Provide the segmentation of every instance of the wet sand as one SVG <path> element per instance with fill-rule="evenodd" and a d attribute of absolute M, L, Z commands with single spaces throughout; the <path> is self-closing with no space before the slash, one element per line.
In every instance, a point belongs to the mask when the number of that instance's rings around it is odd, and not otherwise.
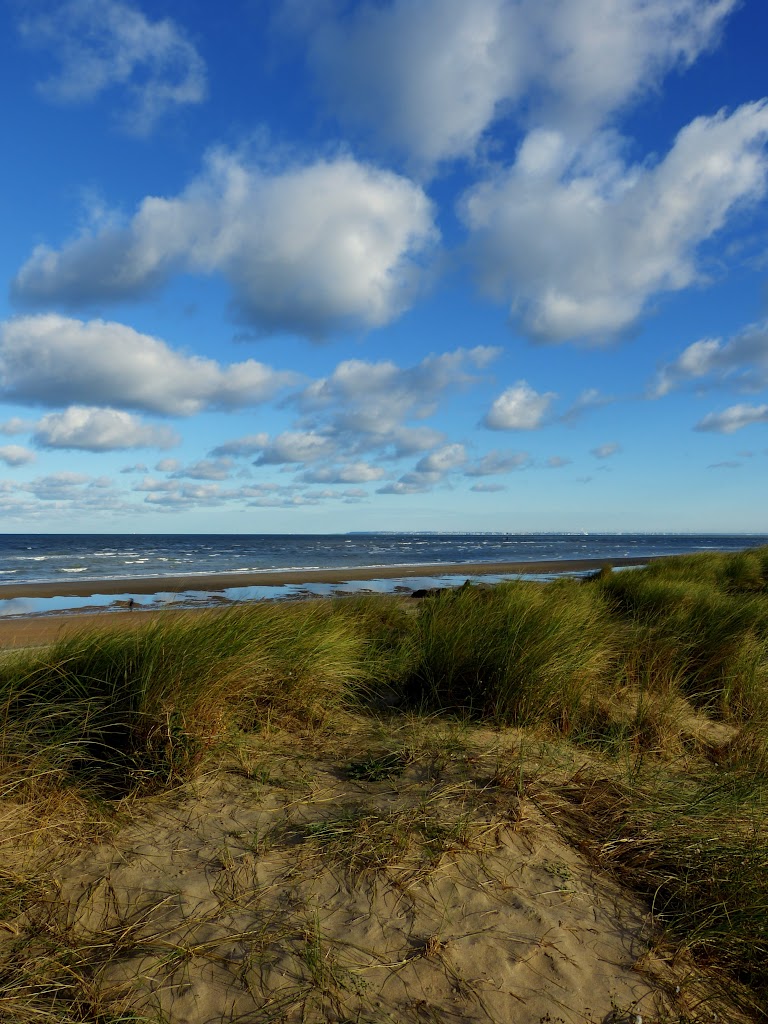
<path fill-rule="evenodd" d="M 27 597 L 35 598 L 127 594 L 179 593 L 185 591 L 206 591 L 214 594 L 229 588 L 257 586 L 275 586 L 308 583 L 341 583 L 349 581 L 452 575 L 496 575 L 597 570 L 604 565 L 622 566 L 641 565 L 653 560 L 648 557 L 626 557 L 610 559 L 579 559 L 554 561 L 412 565 L 348 568 L 274 570 L 160 577 L 132 577 L 92 580 L 69 579 L 52 582 L 0 583 L 0 600 Z"/>
<path fill-rule="evenodd" d="M 95 595 L 177 593 L 193 590 L 214 594 L 229 588 L 256 586 L 273 586 L 318 583 L 340 584 L 352 580 L 395 579 L 417 577 L 467 576 L 589 571 L 607 565 L 622 566 L 646 564 L 651 558 L 627 557 L 612 559 L 589 559 L 529 562 L 448 564 L 276 571 L 187 576 L 140 578 L 134 577 L 96 581 L 66 580 L 59 582 L 32 582 L 0 585 L 0 600 L 13 598 L 86 597 Z M 97 629 L 135 629 L 158 616 L 199 614 L 200 609 L 141 609 L 118 611 L 113 607 L 25 615 L 0 619 L 0 651 L 45 645 L 74 632 Z"/>
<path fill-rule="evenodd" d="M 199 610 L 155 610 L 128 612 L 124 611 L 115 612 L 106 609 L 97 611 L 75 612 L 21 616 L 14 618 L 0 619 L 0 652 L 48 645 L 70 634 L 83 631 L 139 628 L 158 616 L 199 614 Z"/>

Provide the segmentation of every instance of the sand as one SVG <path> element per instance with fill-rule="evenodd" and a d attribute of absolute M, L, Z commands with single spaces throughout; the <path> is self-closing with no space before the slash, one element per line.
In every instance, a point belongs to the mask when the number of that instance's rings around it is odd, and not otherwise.
<path fill-rule="evenodd" d="M 180 1024 L 295 1022 L 548 1024 L 625 1024 L 712 1020 L 714 1009 L 699 978 L 681 964 L 674 971 L 667 963 L 650 909 L 597 869 L 561 833 L 546 807 L 553 800 L 544 782 L 529 781 L 522 792 L 498 766 L 515 763 L 514 734 L 479 730 L 471 735 L 439 724 L 405 723 L 395 737 L 409 756 L 401 774 L 378 780 L 355 778 L 351 768 L 382 747 L 371 727 L 342 729 L 326 747 L 273 733 L 256 737 L 234 762 L 175 792 L 132 805 L 130 821 L 58 868 L 59 927 L 70 949 L 85 948 L 96 963 L 88 981 L 104 1009 Z"/>
<path fill-rule="evenodd" d="M 470 576 L 593 570 L 607 564 L 622 566 L 644 564 L 651 559 L 628 557 L 609 561 L 593 559 L 529 562 L 444 564 L 354 569 L 292 570 L 174 577 L 128 578 L 98 581 L 70 580 L 47 582 L 0 584 L 0 600 L 13 598 L 86 597 L 98 594 L 131 594 L 180 593 L 187 590 L 207 591 L 213 594 L 233 587 L 270 586 L 309 583 L 343 583 L 351 580 L 392 579 L 451 575 Z M 0 618 L 0 650 L 4 650 L 44 645 L 75 631 L 105 628 L 137 628 L 156 615 L 196 614 L 195 612 L 170 609 L 137 609 L 130 611 L 119 611 L 109 608 Z"/>
<path fill-rule="evenodd" d="M 92 581 L 76 579 L 48 582 L 5 583 L 0 586 L 0 600 L 21 597 L 89 596 L 97 594 L 150 594 L 190 590 L 216 592 L 231 588 L 257 586 L 274 586 L 308 583 L 342 583 L 346 581 L 453 575 L 544 573 L 597 569 L 606 564 L 621 566 L 646 564 L 651 558 L 627 557 L 614 559 L 589 559 L 525 562 L 438 564 L 349 568 L 282 570 L 154 577 L 131 577 Z"/>
<path fill-rule="evenodd" d="M 218 1022 L 304 1024 L 667 1024 L 746 1020 L 733 1007 L 723 1006 L 712 981 L 666 945 L 651 908 L 589 859 L 597 840 L 573 833 L 565 783 L 583 774 L 584 752 L 564 768 L 562 751 L 537 768 L 536 743 L 516 731 L 382 713 L 380 718 L 344 715 L 324 732 L 285 731 L 270 721 L 183 786 L 154 796 L 125 799 L 112 817 L 96 821 L 86 808 L 83 826 L 66 805 L 43 812 L 9 798 L 0 805 L 0 880 L 31 878 L 45 894 L 29 917 L 9 900 L 0 924 L 0 973 L 22 986 L 0 988 L 0 1020 L 31 1021 L 57 988 L 75 994 L 87 1019 L 206 1024 Z M 136 628 L 158 615 L 199 615 L 199 611 L 166 610 L 39 616 L 0 621 L 0 645 L 6 649 L 49 642 L 72 628 Z M 395 771 L 379 773 L 364 769 L 396 751 Z"/>

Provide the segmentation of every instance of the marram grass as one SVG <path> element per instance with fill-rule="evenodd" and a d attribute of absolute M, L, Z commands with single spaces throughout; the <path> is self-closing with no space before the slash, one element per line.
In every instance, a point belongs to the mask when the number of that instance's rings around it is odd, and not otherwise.
<path fill-rule="evenodd" d="M 601 596 L 569 579 L 546 586 L 534 583 L 506 583 L 489 590 L 466 588 L 447 593 L 424 605 L 418 619 L 415 641 L 417 654 L 409 683 L 414 696 L 429 706 L 468 711 L 504 724 L 526 725 L 544 720 L 557 723 L 566 731 L 592 716 L 596 693 L 614 675 L 619 649 Z"/>
<path fill-rule="evenodd" d="M 3 758 L 6 772 L 23 771 L 25 758 L 40 762 L 34 777 L 68 774 L 108 793 L 164 784 L 184 778 L 205 752 L 233 729 L 252 729 L 268 714 L 315 723 L 340 709 L 366 679 L 365 640 L 349 616 L 340 615 L 335 605 L 316 603 L 294 607 L 263 605 L 177 618 L 159 619 L 135 631 L 109 631 L 76 633 L 35 656 L 14 661 L 0 668 L 0 712 L 4 720 Z"/>
<path fill-rule="evenodd" d="M 523 728 L 574 749 L 594 768 L 574 776 L 562 791 L 599 861 L 645 895 L 675 941 L 746 989 L 746 1003 L 760 1020 L 768 1016 L 768 817 L 768 549 L 732 555 L 708 554 L 660 560 L 639 571 L 604 572 L 583 584 L 569 579 L 547 584 L 512 582 L 490 588 L 469 586 L 418 602 L 394 598 L 362 598 L 294 604 L 266 604 L 156 619 L 134 631 L 106 630 L 75 635 L 40 652 L 8 657 L 0 663 L 0 803 L 13 810 L 34 808 L 66 792 L 109 799 L 150 792 L 181 783 L 211 761 L 208 756 L 273 723 L 300 730 L 329 728 L 348 711 L 419 715 L 429 722 L 448 712 L 466 721 Z M 11 902 L 26 899 L 23 879 L 0 887 Z M 399 766 L 404 757 L 395 752 L 384 767 Z M 378 835 L 379 823 L 366 822 L 367 834 Z"/>
<path fill-rule="evenodd" d="M 604 573 L 586 584 L 564 579 L 548 585 L 512 581 L 492 588 L 465 586 L 418 603 L 367 597 L 286 605 L 267 603 L 155 620 L 134 631 L 108 630 L 73 635 L 39 653 L 7 659 L 0 667 L 0 712 L 3 724 L 2 755 L 6 778 L 59 782 L 67 775 L 114 792 L 183 780 L 208 750 L 234 731 L 255 729 L 266 719 L 316 724 L 353 704 L 401 705 L 430 712 L 447 710 L 506 724 L 525 726 L 543 722 L 573 737 L 632 736 L 662 739 L 664 728 L 674 728 L 672 709 L 687 702 L 720 720 L 768 727 L 768 555 L 762 549 L 730 556 L 711 554 L 661 560 L 640 571 Z"/>

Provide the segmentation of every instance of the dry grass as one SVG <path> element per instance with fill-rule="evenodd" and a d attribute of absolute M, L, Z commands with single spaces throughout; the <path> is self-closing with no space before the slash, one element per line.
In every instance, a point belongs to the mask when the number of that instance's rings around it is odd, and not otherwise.
<path fill-rule="evenodd" d="M 665 560 L 639 572 L 603 573 L 591 582 L 468 588 L 420 603 L 375 599 L 247 608 L 156 623 L 129 633 L 86 634 L 0 662 L 0 850 L 0 1019 L 32 1024 L 155 1020 L 119 971 L 151 963 L 152 993 L 174 985 L 202 964 L 222 965 L 220 944 L 195 939 L 195 928 L 212 928 L 215 917 L 188 918 L 188 933 L 168 939 L 166 896 L 83 929 L 56 885 L 66 856 L 91 850 L 167 800 L 224 775 L 252 787 L 269 821 L 240 836 L 241 852 L 223 842 L 217 891 L 233 914 L 272 896 L 256 876 L 270 857 L 286 857 L 286 871 L 327 872 L 372 884 L 424 885 L 464 857 L 490 864 L 502 834 L 524 838 L 545 813 L 597 864 L 647 901 L 677 959 L 703 971 L 747 1020 L 768 1017 L 768 833 L 768 552 L 737 555 Z M 378 1019 L 363 984 L 377 960 L 351 956 L 305 898 L 289 922 L 277 912 L 254 927 L 228 931 L 248 952 L 247 988 L 257 968 L 272 979 L 279 964 L 291 979 L 262 1005 L 262 1019 Z M 485 997 L 451 960 L 451 946 L 436 928 L 390 962 L 429 961 L 481 1013 Z M 706 1019 L 693 1006 L 680 1006 L 678 1020 Z M 427 1003 L 410 1008 L 414 1021 L 438 1012 Z M 320 756 L 328 765 L 320 775 L 309 763 Z"/>

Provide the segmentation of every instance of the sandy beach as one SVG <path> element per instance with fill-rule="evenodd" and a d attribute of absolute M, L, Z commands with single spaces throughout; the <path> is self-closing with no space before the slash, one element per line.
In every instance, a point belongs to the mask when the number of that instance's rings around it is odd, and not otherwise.
<path fill-rule="evenodd" d="M 765 698 L 755 679 L 755 616 L 768 573 L 765 550 L 742 556 L 703 555 L 696 566 L 661 562 L 644 572 L 610 573 L 586 584 L 461 587 L 464 576 L 502 575 L 500 564 L 433 566 L 435 582 L 455 588 L 444 600 L 415 600 L 399 588 L 392 601 L 303 599 L 233 601 L 229 592 L 207 614 L 183 604 L 128 610 L 123 589 L 110 608 L 1 619 L 6 721 L 0 789 L 0 977 L 0 1021 L 123 1020 L 202 1024 L 223 1020 L 280 1024 L 713 1024 L 753 1024 L 765 1018 L 765 842 L 754 826 L 764 778 L 765 734 L 754 727 Z M 679 603 L 653 633 L 635 628 L 632 603 L 661 592 Z M 425 566 L 384 570 L 424 587 Z M 690 601 L 680 581 L 691 573 L 695 598 L 708 571 L 711 583 L 698 603 Z M 40 646 L 82 630 L 99 630 L 62 649 Z M 563 570 L 564 563 L 516 563 L 517 572 Z M 734 797 L 728 775 L 756 780 L 754 789 Z M 723 639 L 719 622 L 737 606 L 732 633 Z M 742 686 L 736 711 L 713 695 L 728 694 Z M 327 583 L 351 578 L 343 569 L 321 573 Z M 716 663 L 701 683 L 703 653 Z M 579 561 L 568 568 L 591 569 L 605 563 Z M 125 631 L 157 623 L 142 636 Z"/>
<path fill-rule="evenodd" d="M 0 584 L 0 600 L 18 598 L 85 597 L 96 595 L 179 593 L 192 590 L 214 594 L 236 587 L 295 585 L 315 583 L 341 584 L 355 580 L 459 576 L 505 575 L 567 571 L 577 572 L 598 569 L 605 564 L 628 566 L 645 564 L 650 558 L 625 557 L 610 560 L 591 559 L 525 562 L 442 564 L 361 568 L 314 569 L 159 577 L 130 577 L 102 580 L 65 579 L 61 581 Z M 116 610 L 112 607 L 15 616 L 0 619 L 0 647 L 6 650 L 48 644 L 69 633 L 97 628 L 130 629 L 146 624 L 150 617 L 197 614 L 197 610 L 163 609 Z"/>
<path fill-rule="evenodd" d="M 268 570 L 264 571 L 141 577 L 136 576 L 95 580 L 68 579 L 52 582 L 5 583 L 0 585 L 0 600 L 23 597 L 86 596 L 98 594 L 148 594 L 194 590 L 217 592 L 230 588 L 256 586 L 274 586 L 307 583 L 340 583 L 353 580 L 405 578 L 450 575 L 499 575 L 528 573 L 575 572 L 597 569 L 606 564 L 621 566 L 641 565 L 653 560 L 648 557 L 625 557 L 612 559 L 577 559 L 552 561 L 475 563 L 347 567 L 312 569 Z"/>

